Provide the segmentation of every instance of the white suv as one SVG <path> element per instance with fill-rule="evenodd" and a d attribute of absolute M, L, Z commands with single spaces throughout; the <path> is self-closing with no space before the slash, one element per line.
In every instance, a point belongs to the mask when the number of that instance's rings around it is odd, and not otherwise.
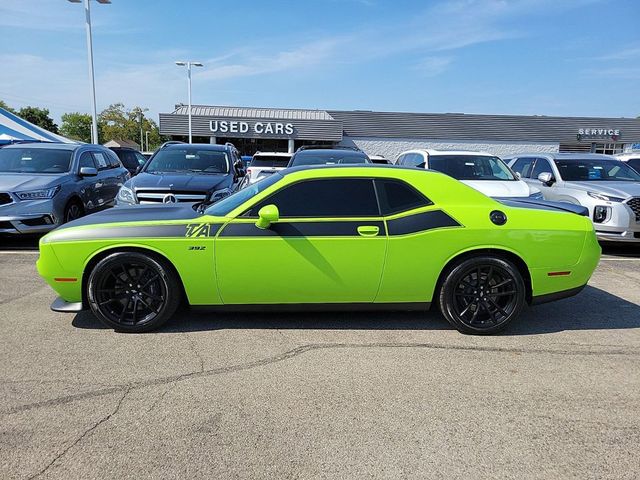
<path fill-rule="evenodd" d="M 615 155 L 616 158 L 624 162 L 629 166 L 635 170 L 640 173 L 640 150 L 635 152 L 620 154 Z"/>
<path fill-rule="evenodd" d="M 247 170 L 247 184 L 251 184 L 280 170 L 286 168 L 291 158 L 292 154 L 279 152 L 258 152 L 254 154 Z"/>
<path fill-rule="evenodd" d="M 498 157 L 485 152 L 463 151 L 442 151 L 430 149 L 416 149 L 401 153 L 397 158 L 395 163 L 399 165 L 421 168 L 439 171 L 448 175 L 491 197 L 528 197 L 536 199 L 542 199 L 542 195 L 540 190 L 524 182 Z"/>

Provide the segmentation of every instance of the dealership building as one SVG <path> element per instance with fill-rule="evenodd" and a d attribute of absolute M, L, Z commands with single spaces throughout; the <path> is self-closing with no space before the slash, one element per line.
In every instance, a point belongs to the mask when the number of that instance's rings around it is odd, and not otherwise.
<path fill-rule="evenodd" d="M 420 113 L 262 108 L 192 105 L 192 133 L 194 142 L 219 143 L 231 142 L 245 155 L 251 155 L 257 151 L 293 151 L 302 145 L 317 144 L 338 144 L 358 147 L 370 155 L 378 154 L 393 160 L 402 151 L 414 148 L 429 148 L 447 150 L 479 150 L 501 156 L 521 152 L 588 152 L 612 154 L 640 150 L 640 119 L 626 118 L 572 117 L 466 114 L 460 113 Z M 160 133 L 176 140 L 186 140 L 188 133 L 188 106 L 177 105 L 173 113 L 160 113 Z"/>

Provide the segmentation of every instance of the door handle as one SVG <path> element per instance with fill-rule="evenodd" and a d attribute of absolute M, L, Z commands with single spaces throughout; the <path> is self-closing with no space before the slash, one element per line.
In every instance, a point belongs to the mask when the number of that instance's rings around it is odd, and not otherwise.
<path fill-rule="evenodd" d="M 380 228 L 377 226 L 358 226 L 357 231 L 360 236 L 364 236 L 369 237 L 376 236 L 379 234 Z"/>

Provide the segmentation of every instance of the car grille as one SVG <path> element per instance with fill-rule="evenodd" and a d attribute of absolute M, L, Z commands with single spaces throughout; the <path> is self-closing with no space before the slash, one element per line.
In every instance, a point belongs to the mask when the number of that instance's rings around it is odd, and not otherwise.
<path fill-rule="evenodd" d="M 175 203 L 173 202 L 168 202 L 164 199 L 169 195 L 173 195 L 178 202 L 190 202 L 192 203 L 204 201 L 207 197 L 207 192 L 195 191 L 181 191 L 159 190 L 136 190 L 136 196 L 140 204 L 167 203 Z"/>
<path fill-rule="evenodd" d="M 12 197 L 7 193 L 0 193 L 0 205 L 3 205 L 8 204 L 13 202 Z"/>
<path fill-rule="evenodd" d="M 627 204 L 633 211 L 635 213 L 636 221 L 640 222 L 640 197 L 633 197 L 626 202 Z"/>

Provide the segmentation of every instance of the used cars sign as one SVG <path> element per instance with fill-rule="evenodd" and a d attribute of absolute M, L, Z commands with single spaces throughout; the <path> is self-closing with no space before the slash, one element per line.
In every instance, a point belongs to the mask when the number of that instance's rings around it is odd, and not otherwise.
<path fill-rule="evenodd" d="M 224 120 L 210 120 L 210 130 L 215 133 L 237 133 L 246 134 L 250 132 L 257 135 L 269 134 L 276 135 L 293 135 L 294 131 L 293 124 L 289 123 L 271 122 L 257 122 L 250 124 L 246 121 Z"/>

